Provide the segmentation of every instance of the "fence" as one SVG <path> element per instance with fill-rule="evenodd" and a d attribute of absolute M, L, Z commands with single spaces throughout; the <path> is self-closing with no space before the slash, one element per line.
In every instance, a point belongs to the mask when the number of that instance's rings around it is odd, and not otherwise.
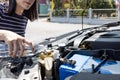
<path fill-rule="evenodd" d="M 51 11 L 50 9 L 50 21 L 55 22 L 60 22 L 75 23 L 80 23 L 84 22 L 86 24 L 100 24 L 107 23 L 115 21 L 118 21 L 120 18 L 119 10 L 117 9 L 94 9 L 91 8 L 87 9 L 64 9 Z"/>

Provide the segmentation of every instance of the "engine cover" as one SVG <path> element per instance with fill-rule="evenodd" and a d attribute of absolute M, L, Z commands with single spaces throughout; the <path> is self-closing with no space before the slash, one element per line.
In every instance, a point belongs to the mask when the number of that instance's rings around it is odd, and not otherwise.
<path fill-rule="evenodd" d="M 85 40 L 84 40 L 83 44 L 84 42 L 86 46 L 88 49 L 113 49 L 117 50 L 120 49 L 120 31 L 111 31 L 107 32 L 97 33 L 92 36 L 89 38 Z"/>

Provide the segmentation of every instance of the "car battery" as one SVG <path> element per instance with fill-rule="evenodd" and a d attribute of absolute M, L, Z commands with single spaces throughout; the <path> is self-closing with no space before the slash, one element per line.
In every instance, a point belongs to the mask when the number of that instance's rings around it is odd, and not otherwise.
<path fill-rule="evenodd" d="M 91 57 L 83 67 L 83 70 L 80 72 L 88 72 L 93 73 L 92 71 L 94 70 L 92 69 L 96 69 L 97 66 L 97 71 L 94 73 L 104 74 L 120 74 L 120 70 L 119 65 L 120 67 L 120 61 L 108 60 L 103 64 L 102 65 L 98 67 L 98 65 L 100 65 L 103 60 L 99 59 L 100 58 L 95 58 Z M 94 64 L 94 68 L 93 67 Z"/>
<path fill-rule="evenodd" d="M 89 59 L 91 57 L 89 56 L 81 55 L 81 52 L 79 51 L 75 52 L 77 51 L 73 51 L 71 52 L 65 57 L 70 60 L 74 60 L 77 62 L 73 65 L 67 64 L 62 64 L 59 68 L 59 70 L 60 80 L 65 80 L 66 77 L 79 73 L 82 69 L 83 67 Z"/>

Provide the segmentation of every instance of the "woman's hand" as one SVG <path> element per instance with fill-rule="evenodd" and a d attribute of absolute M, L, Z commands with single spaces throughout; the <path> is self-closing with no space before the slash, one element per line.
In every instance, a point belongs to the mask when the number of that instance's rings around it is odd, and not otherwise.
<path fill-rule="evenodd" d="M 0 35 L 3 41 L 4 39 L 5 42 L 8 46 L 9 54 L 11 57 L 15 57 L 17 53 L 18 55 L 19 53 L 19 57 L 22 57 L 25 53 L 24 52 L 25 50 L 25 46 L 26 44 L 30 46 L 31 50 L 34 51 L 34 46 L 33 48 L 32 42 L 31 42 L 27 40 L 23 37 L 13 32 L 5 30 L 0 30 Z M 0 40 L 1 40 L 1 39 L 0 38 Z"/>

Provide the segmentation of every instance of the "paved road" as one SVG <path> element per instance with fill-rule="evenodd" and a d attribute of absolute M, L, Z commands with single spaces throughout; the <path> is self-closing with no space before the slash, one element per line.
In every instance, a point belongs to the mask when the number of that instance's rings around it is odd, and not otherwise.
<path fill-rule="evenodd" d="M 49 22 L 48 23 L 47 18 L 41 18 L 36 21 L 32 22 L 29 21 L 27 26 L 26 33 L 26 38 L 30 40 L 34 43 L 38 43 L 43 41 L 47 38 L 51 37 L 55 37 L 63 34 L 66 33 L 76 30 L 81 30 L 82 29 L 82 25 L 80 24 L 65 23 L 55 23 Z M 84 28 L 98 26 L 96 25 L 90 25 L 84 24 L 83 26 Z"/>

